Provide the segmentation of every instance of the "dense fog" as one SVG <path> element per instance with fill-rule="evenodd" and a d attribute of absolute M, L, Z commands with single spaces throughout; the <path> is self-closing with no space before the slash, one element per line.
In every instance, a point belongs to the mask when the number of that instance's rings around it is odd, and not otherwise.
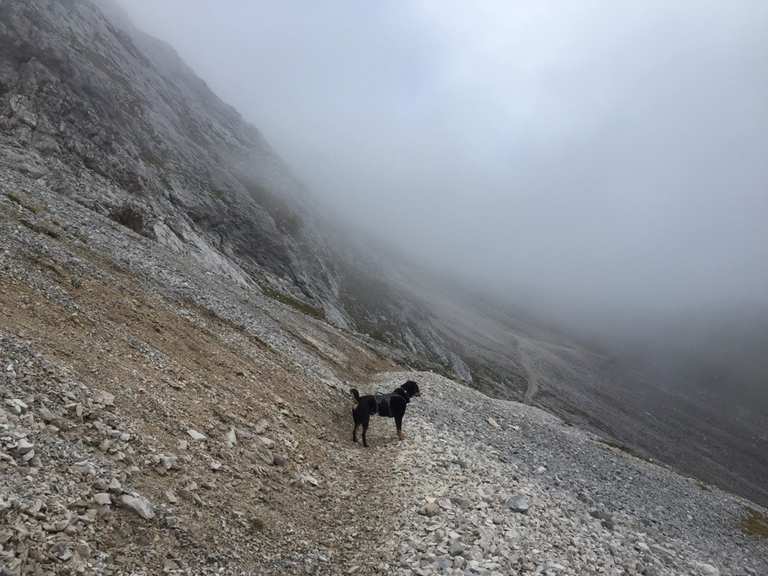
<path fill-rule="evenodd" d="M 260 129 L 308 188 L 348 227 L 395 247 L 423 266 L 457 278 L 515 306 L 525 308 L 603 346 L 653 357 L 664 351 L 669 363 L 714 362 L 735 370 L 717 381 L 765 382 L 761 343 L 768 342 L 768 8 L 764 1 L 573 1 L 472 3 L 438 0 L 391 2 L 253 2 L 245 0 L 123 0 L 138 26 L 170 42 L 211 87 Z"/>

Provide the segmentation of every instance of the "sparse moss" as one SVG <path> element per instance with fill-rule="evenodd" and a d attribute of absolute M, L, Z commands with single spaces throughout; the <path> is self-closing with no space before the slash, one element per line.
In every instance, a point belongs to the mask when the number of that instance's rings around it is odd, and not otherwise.
<path fill-rule="evenodd" d="M 747 508 L 745 517 L 742 519 L 741 526 L 743 532 L 747 535 L 764 538 L 768 538 L 768 518 L 758 511 L 750 508 Z"/>
<path fill-rule="evenodd" d="M 35 214 L 38 214 L 42 212 L 46 209 L 46 205 L 34 201 L 24 194 L 19 192 L 7 192 L 7 197 L 12 201 Z"/>
<path fill-rule="evenodd" d="M 38 222 L 32 222 L 26 219 L 21 219 L 19 222 L 24 226 L 32 231 L 44 234 L 54 239 L 59 239 L 61 236 L 60 232 L 54 226 L 54 225 L 44 221 Z"/>
<path fill-rule="evenodd" d="M 276 290 L 267 285 L 262 285 L 261 288 L 265 295 L 275 300 L 292 307 L 305 314 L 321 320 L 325 320 L 325 314 L 323 310 L 312 306 L 294 297 Z"/>
<path fill-rule="evenodd" d="M 599 441 L 603 444 L 612 448 L 616 449 L 636 458 L 650 462 L 654 461 L 636 449 L 632 447 L 612 439 L 608 438 L 601 438 Z"/>

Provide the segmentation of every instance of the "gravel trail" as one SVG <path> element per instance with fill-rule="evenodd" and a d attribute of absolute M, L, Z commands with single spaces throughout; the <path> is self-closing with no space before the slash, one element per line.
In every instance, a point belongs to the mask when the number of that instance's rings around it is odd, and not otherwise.
<path fill-rule="evenodd" d="M 450 574 L 461 575 L 482 574 L 583 575 L 594 574 L 662 576 L 768 575 L 768 541 L 743 533 L 741 524 L 748 510 L 756 508 L 751 503 L 609 447 L 581 430 L 564 426 L 558 419 L 535 408 L 515 403 L 492 400 L 439 376 L 422 373 L 391 373 L 378 376 L 383 389 L 412 377 L 420 382 L 423 396 L 411 402 L 404 427 L 408 438 L 398 453 L 394 479 L 405 498 L 399 530 L 388 539 L 391 573 L 406 575 Z"/>

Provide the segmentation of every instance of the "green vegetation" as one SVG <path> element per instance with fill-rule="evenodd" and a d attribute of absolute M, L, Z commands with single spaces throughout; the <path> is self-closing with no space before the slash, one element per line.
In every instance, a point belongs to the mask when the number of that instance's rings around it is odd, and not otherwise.
<path fill-rule="evenodd" d="M 43 212 L 46 208 L 45 204 L 37 203 L 24 194 L 19 192 L 8 192 L 7 197 L 20 206 L 36 214 Z"/>
<path fill-rule="evenodd" d="M 746 534 L 752 536 L 764 538 L 768 538 L 768 518 L 758 511 L 747 507 L 746 515 L 742 520 L 741 525 L 742 531 Z"/>
<path fill-rule="evenodd" d="M 61 235 L 60 233 L 53 224 L 44 221 L 36 222 L 32 222 L 23 218 L 19 220 L 22 225 L 35 232 L 44 234 L 54 239 L 59 239 Z"/>
<path fill-rule="evenodd" d="M 648 462 L 653 462 L 653 460 L 640 451 L 633 447 L 609 438 L 600 438 L 598 441 L 606 446 L 613 448 L 638 459 Z"/>
<path fill-rule="evenodd" d="M 260 285 L 262 292 L 267 296 L 277 301 L 292 307 L 306 315 L 322 320 L 326 318 L 325 313 L 322 309 L 312 306 L 294 297 L 278 291 L 267 285 Z"/>

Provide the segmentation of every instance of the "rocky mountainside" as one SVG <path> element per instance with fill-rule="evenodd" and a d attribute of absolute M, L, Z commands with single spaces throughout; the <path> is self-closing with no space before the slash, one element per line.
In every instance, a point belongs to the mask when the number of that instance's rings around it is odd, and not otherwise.
<path fill-rule="evenodd" d="M 538 409 L 511 401 L 495 400 L 431 372 L 397 373 L 396 357 L 373 340 L 348 332 L 201 268 L 197 259 L 161 246 L 18 171 L 0 171 L 0 307 L 3 311 L 0 339 L 0 574 L 474 574 L 757 575 L 768 573 L 768 511 L 755 504 L 629 454 Z M 406 440 L 398 444 L 392 421 L 376 418 L 369 433 L 370 449 L 351 443 L 351 384 L 365 391 L 391 390 L 408 377 L 419 380 L 424 395 L 410 404 L 405 423 Z"/>
<path fill-rule="evenodd" d="M 720 425 L 717 418 L 686 399 L 641 395 L 610 360 L 518 315 L 422 281 L 409 270 L 369 263 L 331 247 L 312 213 L 311 200 L 261 136 L 209 90 L 169 47 L 133 28 L 108 0 L 0 0 L 0 538 L 0 574 L 310 573 L 498 574 L 766 574 L 765 509 L 630 455 L 622 445 L 641 446 L 673 463 L 759 502 L 766 495 L 764 445 L 743 422 Z M 375 421 L 370 452 L 350 444 L 350 387 L 391 389 L 405 367 L 419 369 L 426 396 L 408 412 L 406 444 L 395 444 L 390 422 Z M 509 399 L 535 403 L 602 435 L 597 437 Z M 493 400 L 430 371 L 473 385 L 501 399 Z"/>
<path fill-rule="evenodd" d="M 768 512 L 755 504 L 632 456 L 534 407 L 487 397 L 433 373 L 403 373 L 375 342 L 340 329 L 200 268 L 195 257 L 178 254 L 55 192 L 43 181 L 12 171 L 0 173 L 0 305 L 4 313 L 0 334 L 0 571 L 6 574 L 499 574 L 759 575 L 768 572 Z M 411 403 L 405 422 L 406 440 L 398 444 L 391 421 L 376 418 L 369 434 L 371 449 L 351 443 L 349 385 L 368 391 L 391 389 L 409 377 L 419 380 L 424 395 Z"/>
<path fill-rule="evenodd" d="M 0 79 L 2 138 L 5 161 L 35 177 L 44 177 L 57 190 L 91 209 L 110 216 L 163 245 L 197 258 L 201 265 L 246 284 L 253 277 L 309 301 L 341 324 L 344 318 L 334 307 L 334 277 L 318 234 L 302 210 L 301 189 L 256 129 L 243 121 L 237 112 L 220 101 L 166 44 L 145 35 L 114 15 L 120 10 L 110 2 L 12 1 L 0 2 Z M 100 8 L 109 7 L 110 18 Z"/>
<path fill-rule="evenodd" d="M 768 423 L 768 414 L 745 410 L 737 418 L 711 409 L 712 402 L 691 394 L 674 394 L 643 370 L 631 370 L 516 312 L 432 280 L 402 259 L 374 255 L 356 242 L 328 241 L 335 235 L 317 219 L 310 197 L 255 128 L 215 96 L 170 47 L 134 28 L 113 0 L 3 0 L 0 4 L 0 159 L 3 169 L 23 173 L 87 209 L 117 222 L 178 255 L 192 258 L 201 268 L 343 328 L 353 329 L 373 337 L 403 364 L 437 371 L 499 398 L 522 400 L 542 407 L 644 455 L 675 463 L 682 469 L 760 502 L 768 503 L 768 491 L 761 479 L 768 475 L 768 437 L 758 434 Z"/>

